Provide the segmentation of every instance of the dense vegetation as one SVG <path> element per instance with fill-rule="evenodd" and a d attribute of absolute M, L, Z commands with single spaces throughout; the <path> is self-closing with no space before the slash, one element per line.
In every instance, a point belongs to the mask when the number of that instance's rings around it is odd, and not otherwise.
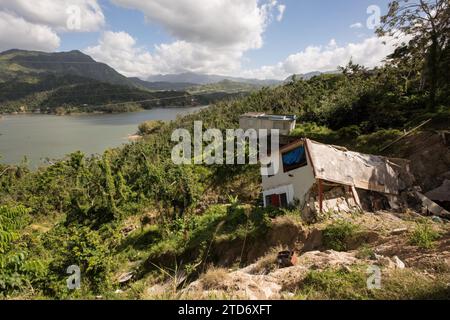
<path fill-rule="evenodd" d="M 78 151 L 50 166 L 31 171 L 24 165 L 0 165 L 0 295 L 9 296 L 62 298 L 71 297 L 90 297 L 96 294 L 109 295 L 117 286 L 116 275 L 124 270 L 136 270 L 139 277 L 153 270 L 157 261 L 173 269 L 179 268 L 177 257 L 182 257 L 186 271 L 193 276 L 202 271 L 212 241 L 216 238 L 232 240 L 263 234 L 269 225 L 269 218 L 280 213 L 257 208 L 259 174 L 257 166 L 176 166 L 171 161 L 171 135 L 174 128 L 186 128 L 192 131 L 193 120 L 203 120 L 205 128 L 213 127 L 222 129 L 238 127 L 238 115 L 251 111 L 264 111 L 277 114 L 296 114 L 301 121 L 295 134 L 312 137 L 322 141 L 338 141 L 361 150 L 373 150 L 393 139 L 405 128 L 409 128 L 425 119 L 432 118 L 435 126 L 448 126 L 450 118 L 450 83 L 447 77 L 434 82 L 421 71 L 428 66 L 428 54 L 417 53 L 414 46 L 406 45 L 400 49 L 408 54 L 399 55 L 399 51 L 389 58 L 385 66 L 371 70 L 352 63 L 342 68 L 342 73 L 321 75 L 308 80 L 294 80 L 287 84 L 276 88 L 265 88 L 244 98 L 219 102 L 207 109 L 169 123 L 151 123 L 141 126 L 141 132 L 147 135 L 144 139 L 119 149 L 109 150 L 100 156 L 89 158 Z M 71 291 L 66 288 L 67 267 L 74 264 L 80 266 L 83 276 L 81 290 Z M 312 273 L 301 286 L 315 289 L 323 285 L 323 277 L 335 279 L 335 273 L 318 274 Z M 448 32 L 439 62 L 443 65 L 449 61 Z M 128 238 L 126 228 L 136 223 L 142 229 Z M 358 273 L 354 279 L 352 274 L 338 281 L 360 281 Z M 412 70 L 405 66 L 414 61 Z M 228 203 L 227 207 L 211 203 Z M 340 228 L 329 233 L 342 232 Z M 161 276 L 156 268 L 156 277 Z M 348 233 L 344 225 L 344 236 Z"/>
<path fill-rule="evenodd" d="M 119 85 L 115 85 L 77 76 L 49 74 L 43 75 L 41 74 L 38 81 L 32 83 L 20 81 L 11 81 L 0 83 L 0 113 L 20 112 L 63 113 L 92 112 L 125 112 L 158 107 L 207 105 L 219 100 L 245 95 L 245 93 L 210 92 L 201 94 L 197 93 L 192 94 L 186 91 L 150 91 Z"/>
<path fill-rule="evenodd" d="M 203 85 L 192 86 L 188 88 L 189 92 L 195 93 L 210 92 L 248 92 L 255 91 L 262 88 L 264 86 L 248 83 L 239 82 L 227 80 L 224 80 L 219 82 Z"/>

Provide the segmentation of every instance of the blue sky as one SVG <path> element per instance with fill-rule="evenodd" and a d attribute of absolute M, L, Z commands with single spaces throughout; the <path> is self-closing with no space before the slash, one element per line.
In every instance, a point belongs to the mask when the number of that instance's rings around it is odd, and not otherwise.
<path fill-rule="evenodd" d="M 67 51 L 77 49 L 89 54 L 99 61 L 107 63 L 126 75 L 145 78 L 153 74 L 183 72 L 187 71 L 209 73 L 217 73 L 262 78 L 282 78 L 293 73 L 304 73 L 316 70 L 323 71 L 334 69 L 352 58 L 357 62 L 371 66 L 377 65 L 392 48 L 392 44 L 382 47 L 381 42 L 366 25 L 368 6 L 378 5 L 383 15 L 387 10 L 388 0 L 213 0 L 151 0 L 147 1 L 131 0 L 59 0 L 52 1 L 35 0 L 36 11 L 24 0 L 0 0 L 0 31 L 3 23 L 5 27 L 0 33 L 0 49 L 5 50 L 13 47 L 49 51 Z M 74 5 L 80 9 L 81 28 L 67 29 L 67 8 Z M 48 6 L 48 14 L 43 14 L 42 5 Z"/>
<path fill-rule="evenodd" d="M 281 60 L 291 53 L 300 51 L 311 45 L 321 45 L 326 44 L 333 38 L 339 43 L 357 42 L 361 41 L 361 34 L 365 37 L 372 36 L 374 32 L 365 27 L 361 29 L 352 29 L 349 26 L 357 22 L 364 24 L 368 18 L 367 9 L 370 5 L 377 5 L 381 7 L 382 12 L 386 12 L 389 1 L 359 0 L 285 0 L 286 8 L 282 22 L 270 24 L 265 36 L 265 45 L 263 49 L 250 52 L 248 56 L 251 61 L 250 65 L 253 67 L 263 64 L 272 64 Z"/>

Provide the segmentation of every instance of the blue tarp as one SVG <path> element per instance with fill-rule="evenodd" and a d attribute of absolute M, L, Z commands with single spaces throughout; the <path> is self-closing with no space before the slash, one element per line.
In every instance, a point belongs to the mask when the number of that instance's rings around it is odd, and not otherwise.
<path fill-rule="evenodd" d="M 288 153 L 287 153 L 282 156 L 283 164 L 288 166 L 302 163 L 304 161 L 305 151 L 304 147 L 303 146 L 293 150 Z"/>

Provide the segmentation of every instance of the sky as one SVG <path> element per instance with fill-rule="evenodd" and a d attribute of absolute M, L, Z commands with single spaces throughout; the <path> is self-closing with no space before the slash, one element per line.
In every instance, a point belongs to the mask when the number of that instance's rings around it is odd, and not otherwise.
<path fill-rule="evenodd" d="M 373 31 L 381 15 L 387 13 L 388 0 L 160 0 L 0 0 L 0 51 L 16 48 L 49 52 L 79 50 L 99 61 L 108 64 L 126 76 L 135 76 L 145 79 L 152 75 L 191 72 L 237 76 L 264 79 L 283 79 L 295 73 L 306 73 L 316 71 L 332 71 L 352 60 L 368 67 L 380 65 L 385 57 L 392 52 L 398 40 L 387 38 L 378 38 Z"/>

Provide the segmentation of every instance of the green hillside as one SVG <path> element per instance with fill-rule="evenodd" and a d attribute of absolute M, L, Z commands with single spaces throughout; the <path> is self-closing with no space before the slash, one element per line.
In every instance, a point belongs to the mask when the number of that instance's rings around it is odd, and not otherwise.
<path fill-rule="evenodd" d="M 65 113 L 76 112 L 121 112 L 168 106 L 189 106 L 210 104 L 221 99 L 238 96 L 234 94 L 229 94 L 225 92 L 207 92 L 193 95 L 182 89 L 191 86 L 190 84 L 180 84 L 150 83 L 134 78 L 127 78 L 106 65 L 95 61 L 90 57 L 77 51 L 58 53 L 51 53 L 17 50 L 10 50 L 0 54 L 0 113 L 21 112 Z M 180 90 L 168 90 L 167 88 L 176 88 Z"/>
<path fill-rule="evenodd" d="M 222 81 L 214 83 L 202 85 L 193 86 L 187 89 L 188 91 L 193 93 L 210 92 L 250 92 L 255 91 L 262 88 L 262 85 L 258 85 L 247 83 L 233 81 L 227 80 L 222 80 Z"/>
<path fill-rule="evenodd" d="M 342 74 L 317 76 L 309 80 L 299 80 L 280 87 L 260 90 L 245 98 L 219 103 L 198 113 L 164 124 L 160 123 L 141 141 L 116 149 L 106 151 L 103 156 L 90 158 L 77 151 L 51 166 L 30 172 L 26 166 L 0 166 L 0 214 L 5 217 L 14 217 L 21 224 L 5 225 L 2 234 L 15 234 L 14 242 L 9 235 L 2 238 L 2 248 L 4 255 L 0 284 L 3 294 L 8 296 L 58 298 L 91 298 L 99 294 L 112 298 L 119 298 L 113 292 L 121 287 L 129 298 L 143 297 L 149 285 L 167 280 L 167 273 L 180 267 L 194 280 L 207 268 L 203 261 L 221 266 L 220 246 L 243 242 L 247 235 L 253 241 L 264 239 L 273 226 L 271 218 L 288 213 L 261 209 L 257 206 L 260 183 L 259 166 L 199 165 L 175 166 L 171 160 L 171 135 L 174 129 L 183 128 L 193 131 L 193 121 L 202 120 L 206 128 L 237 128 L 239 114 L 251 111 L 263 111 L 279 114 L 296 114 L 301 120 L 294 134 L 310 137 L 320 141 L 338 143 L 357 150 L 378 152 L 380 147 L 399 136 L 403 129 L 410 128 L 425 119 L 431 118 L 433 128 L 449 128 L 450 112 L 448 83 L 442 82 L 435 108 L 427 107 L 429 99 L 427 92 L 420 89 L 420 83 L 415 75 L 408 79 L 411 84 L 406 92 L 399 68 L 389 65 L 381 69 L 369 70 L 350 64 Z M 65 268 L 75 263 L 83 269 L 83 290 L 69 291 L 65 285 Z M 136 274 L 129 287 L 123 287 L 115 280 L 125 269 Z M 430 284 L 430 294 L 438 294 L 434 286 L 439 283 Z M 22 259 L 13 259 L 20 252 Z M 183 265 L 179 266 L 178 258 L 183 259 Z M 211 246 L 211 254 L 204 250 Z M 411 298 L 419 293 L 411 292 Z M 123 230 L 134 230 L 129 234 Z"/>
<path fill-rule="evenodd" d="M 42 73 L 53 73 L 83 77 L 111 84 L 134 87 L 136 86 L 132 81 L 105 64 L 97 62 L 93 59 L 77 50 L 68 52 L 49 53 L 33 51 L 15 50 L 10 50 L 0 54 L 0 70 L 7 70 L 0 77 L 1 80 L 21 79 L 24 76 L 32 74 L 36 76 Z"/>
<path fill-rule="evenodd" d="M 405 209 L 401 212 L 380 212 L 365 214 L 359 211 L 347 214 L 329 212 L 312 220 L 304 219 L 300 208 L 293 207 L 285 209 L 261 208 L 261 179 L 259 165 L 175 165 L 170 157 L 174 144 L 170 139 L 175 129 L 184 128 L 192 133 L 194 121 L 203 121 L 204 130 L 211 128 L 224 130 L 238 127 L 240 114 L 257 110 L 277 114 L 296 114 L 299 120 L 293 135 L 343 146 L 353 150 L 411 159 L 439 170 L 440 175 L 431 177 L 435 185 L 449 177 L 450 153 L 440 134 L 450 131 L 450 44 L 448 31 L 448 2 L 442 2 L 447 14 L 435 24 L 445 31 L 430 39 L 428 30 L 421 29 L 412 20 L 412 41 L 387 58 L 386 65 L 371 70 L 351 62 L 340 68 L 340 74 L 322 74 L 307 80 L 295 79 L 282 86 L 262 89 L 247 96 L 218 102 L 210 107 L 171 122 L 148 124 L 149 134 L 139 141 L 90 157 L 77 151 L 48 166 L 32 171 L 24 163 L 19 165 L 0 165 L 0 297 L 34 299 L 173 299 L 190 297 L 184 288 L 201 284 L 192 292 L 201 294 L 192 298 L 231 299 L 241 284 L 245 291 L 254 288 L 261 280 L 278 281 L 287 299 L 450 299 L 450 270 L 448 265 L 449 223 Z M 300 253 L 299 264 L 313 259 L 312 263 L 288 268 L 278 269 L 277 252 L 294 248 Z M 383 273 L 382 288 L 368 291 L 366 269 L 378 262 Z M 428 118 L 429 125 L 389 150 L 379 151 L 384 146 Z M 80 291 L 67 288 L 67 267 L 78 265 L 82 274 Z M 319 251 L 304 252 L 306 241 L 315 242 L 317 233 L 322 238 Z M 415 176 L 416 180 L 431 178 L 424 168 L 417 166 Z M 386 21 L 398 15 L 395 0 Z M 433 136 L 439 142 L 437 150 L 428 148 Z M 407 259 L 406 266 L 398 267 L 400 259 Z M 252 272 L 241 269 L 252 264 Z M 397 258 L 397 265 L 386 256 Z"/>

